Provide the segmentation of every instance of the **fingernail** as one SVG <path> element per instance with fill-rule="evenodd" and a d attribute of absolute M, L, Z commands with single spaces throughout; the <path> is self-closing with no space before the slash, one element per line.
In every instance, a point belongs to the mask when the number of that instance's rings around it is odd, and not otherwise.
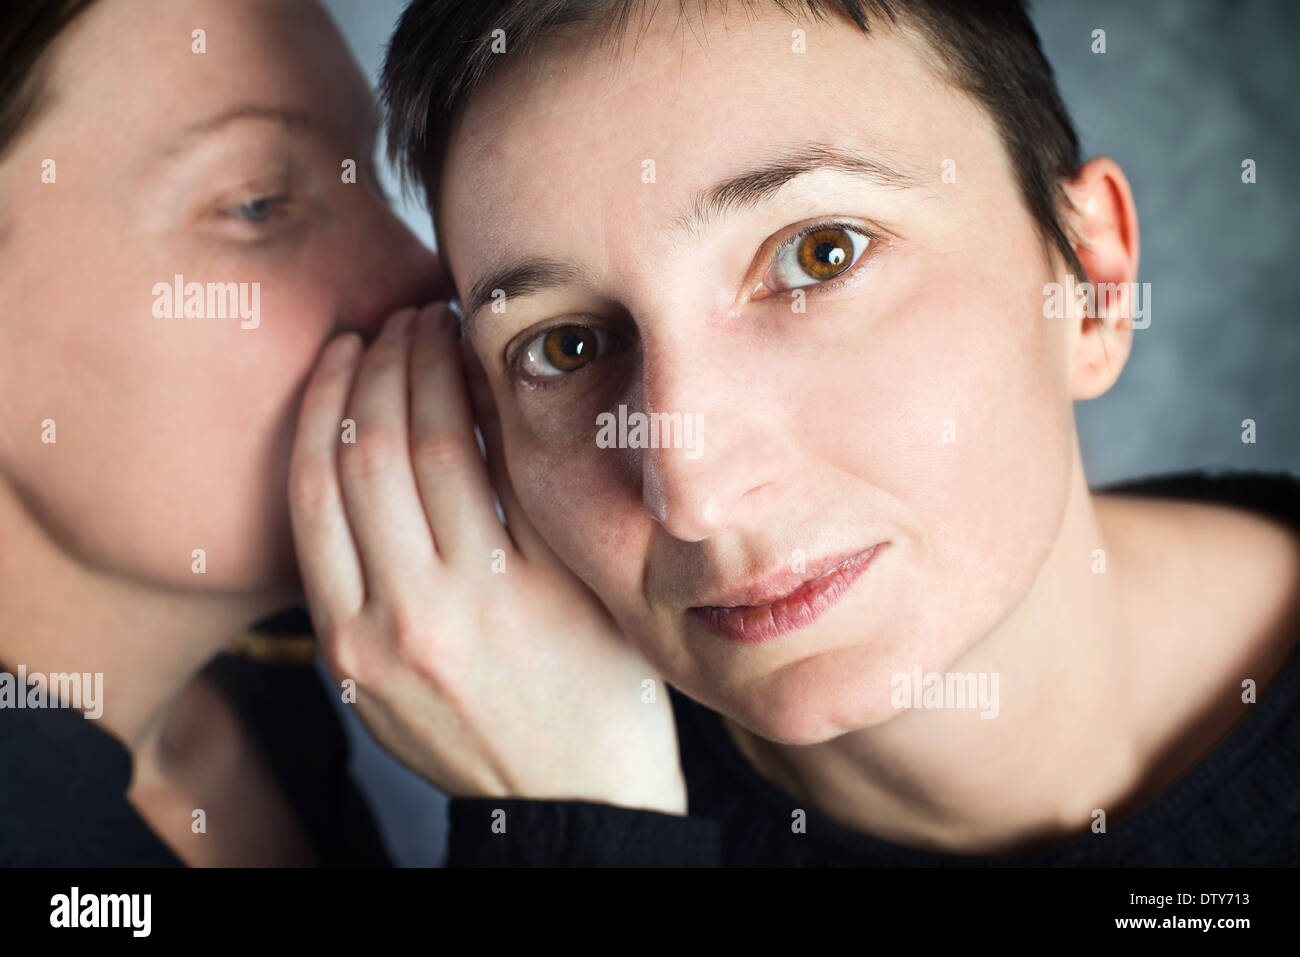
<path fill-rule="evenodd" d="M 420 334 L 426 336 L 443 335 L 458 329 L 458 321 L 454 312 L 444 303 L 431 303 L 422 310 L 417 321 Z"/>
<path fill-rule="evenodd" d="M 404 308 L 393 314 L 388 320 L 381 333 L 381 338 L 395 338 L 405 336 L 410 328 L 412 319 L 416 312 L 414 308 Z"/>
<path fill-rule="evenodd" d="M 320 360 L 322 365 L 332 368 L 342 367 L 350 362 L 360 344 L 360 338 L 354 333 L 347 333 L 336 338 L 328 344 Z"/>

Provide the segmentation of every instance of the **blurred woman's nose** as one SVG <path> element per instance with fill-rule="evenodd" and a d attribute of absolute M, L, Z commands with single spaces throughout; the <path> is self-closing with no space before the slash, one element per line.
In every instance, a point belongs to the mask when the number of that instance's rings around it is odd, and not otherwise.
<path fill-rule="evenodd" d="M 449 299 L 453 293 L 447 273 L 435 253 L 422 243 L 389 206 L 376 200 L 356 222 L 345 247 L 352 255 L 346 271 L 350 282 L 340 312 L 342 328 L 367 336 L 373 334 L 391 313 L 404 306 L 421 306 L 432 301 Z"/>

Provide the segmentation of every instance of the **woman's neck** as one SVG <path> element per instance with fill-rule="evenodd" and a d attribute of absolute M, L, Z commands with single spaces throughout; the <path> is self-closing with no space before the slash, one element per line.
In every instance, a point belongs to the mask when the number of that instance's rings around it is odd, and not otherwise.
<path fill-rule="evenodd" d="M 204 593 L 142 584 L 89 567 L 71 556 L 35 518 L 12 489 L 0 481 L 0 664 L 11 670 L 24 666 L 28 674 L 78 673 L 103 676 L 101 726 L 135 751 L 163 720 L 171 703 L 207 662 L 253 621 L 293 600 L 287 592 L 259 596 Z"/>

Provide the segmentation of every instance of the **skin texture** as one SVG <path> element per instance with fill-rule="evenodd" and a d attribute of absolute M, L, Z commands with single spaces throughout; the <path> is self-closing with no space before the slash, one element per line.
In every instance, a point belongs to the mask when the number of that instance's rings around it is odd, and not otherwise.
<path fill-rule="evenodd" d="M 370 337 L 397 305 L 428 302 L 439 290 L 439 263 L 391 213 L 370 170 L 376 120 L 368 86 L 327 16 L 312 3 L 241 0 L 102 0 L 71 24 L 51 53 L 46 107 L 0 162 L 0 419 L 0 660 L 36 671 L 104 672 L 104 726 L 135 750 L 141 805 L 183 807 L 184 816 L 155 823 L 191 861 L 256 863 L 300 858 L 303 849 L 284 826 L 287 811 L 214 694 L 182 691 L 205 662 L 247 625 L 300 595 L 286 492 L 293 431 L 304 383 L 325 341 L 343 330 Z M 151 288 L 178 273 L 195 282 L 261 282 L 260 326 L 245 331 L 232 319 L 156 319 Z M 204 842 L 189 837 L 189 807 L 247 811 L 246 829 Z M 260 118 L 235 120 L 201 136 L 186 130 L 243 105 L 298 110 L 308 123 L 288 126 Z M 191 52 L 191 31 L 206 29 L 207 53 Z M 44 158 L 57 162 L 57 182 L 39 182 Z M 195 548 L 206 550 L 206 575 L 190 571 Z M 57 443 L 41 443 L 44 419 L 56 420 Z M 341 182 L 341 163 L 357 161 L 357 183 Z M 268 207 L 237 209 L 267 195 L 288 197 Z"/>
<path fill-rule="evenodd" d="M 592 279 L 509 299 L 504 310 L 467 316 L 473 348 L 487 372 L 501 424 L 510 482 L 541 538 L 601 598 L 627 637 L 668 681 L 722 714 L 740 748 L 769 778 L 849 825 L 917 844 L 963 850 L 1009 850 L 1086 828 L 1093 807 L 1119 812 L 1168 782 L 1241 716 L 1240 679 L 1273 672 L 1287 650 L 1278 627 L 1294 615 L 1296 539 L 1275 525 L 1225 508 L 1138 505 L 1088 492 L 1074 429 L 1071 402 L 1103 394 L 1119 375 L 1133 339 L 1129 316 L 1043 318 L 1043 284 L 1067 278 L 1056 256 L 1049 258 L 1016 189 L 1002 143 L 976 104 L 933 73 L 911 37 L 881 27 L 868 39 L 846 22 L 806 22 L 807 54 L 790 53 L 790 19 L 758 8 L 677 19 L 676 10 L 657 13 L 620 56 L 563 35 L 494 73 L 455 125 L 439 191 L 438 232 L 452 276 L 462 295 L 502 264 L 538 256 L 573 264 Z M 847 554 L 889 543 L 850 592 L 812 625 L 761 645 L 739 646 L 703 629 L 686 610 L 793 565 Z M 827 169 L 801 177 L 759 204 L 684 235 L 672 228 L 696 192 L 789 146 L 809 143 L 869 150 L 916 179 L 910 188 L 881 188 Z M 1138 222 L 1126 179 L 1114 162 L 1095 158 L 1068 185 L 1077 252 L 1094 282 L 1137 280 Z M 774 242 L 825 216 L 875 226 L 879 238 L 839 288 L 807 291 L 806 312 L 793 312 L 789 295 L 753 296 Z M 891 675 L 921 670 L 999 673 L 1001 714 L 988 722 L 973 711 L 899 711 L 890 706 Z M 597 414 L 617 409 L 702 414 L 705 454 L 696 460 L 681 449 L 602 449 L 593 440 Z M 506 360 L 520 344 L 574 321 L 603 330 L 620 344 L 567 376 L 539 381 L 518 375 Z M 1210 540 L 1237 560 L 1212 566 L 1253 597 L 1244 605 L 1214 583 L 1193 609 L 1173 598 L 1181 581 L 1206 581 Z M 1095 549 L 1107 551 L 1108 574 L 1094 572 Z M 940 181 L 945 160 L 956 161 L 956 183 Z"/>

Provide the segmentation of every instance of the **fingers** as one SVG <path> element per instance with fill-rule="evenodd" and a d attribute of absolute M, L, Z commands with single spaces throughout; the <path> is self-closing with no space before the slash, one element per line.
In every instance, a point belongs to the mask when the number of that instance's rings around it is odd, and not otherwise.
<path fill-rule="evenodd" d="M 500 422 L 487 378 L 477 357 L 467 343 L 463 343 L 461 350 L 473 411 L 483 437 L 487 453 L 487 463 L 490 479 L 506 517 L 509 535 L 520 552 L 529 560 L 559 563 L 525 513 L 515 494 L 506 469 Z"/>
<path fill-rule="evenodd" d="M 419 492 L 433 533 L 436 550 L 444 561 L 488 562 L 493 549 L 510 547 L 510 540 L 500 522 L 494 506 L 488 472 L 474 435 L 474 423 L 465 381 L 457 335 L 457 316 L 444 304 L 432 304 L 417 317 L 411 360 L 411 452 Z"/>
<path fill-rule="evenodd" d="M 408 434 L 409 355 L 412 322 L 417 310 L 410 308 L 393 313 L 360 363 L 347 409 L 347 416 L 355 422 L 355 441 L 344 442 L 339 452 L 339 470 L 344 502 L 364 568 L 367 591 L 383 599 L 401 601 L 411 590 L 426 585 L 435 560 L 433 540 L 412 473 Z"/>
<path fill-rule="evenodd" d="M 403 309 L 391 316 L 369 351 L 362 353 L 356 336 L 345 336 L 326 350 L 307 387 L 291 467 L 292 514 L 305 588 L 320 630 L 357 613 L 369 594 L 393 603 L 409 599 L 408 592 L 427 586 L 440 560 L 488 560 L 495 549 L 516 546 L 528 558 L 555 561 L 516 499 L 504 468 L 499 421 L 477 358 L 456 337 L 456 317 L 444 303 L 421 310 Z M 479 408 L 490 464 L 485 463 L 474 434 L 475 408 Z M 493 499 L 494 483 L 510 527 L 502 527 Z M 477 399 L 470 396 L 467 372 L 472 372 Z"/>
<path fill-rule="evenodd" d="M 361 353 L 360 339 L 353 333 L 337 338 L 327 346 L 309 380 L 302 402 L 290 464 L 290 512 L 297 554 L 316 629 L 322 635 L 332 634 L 333 624 L 352 616 L 361 606 L 365 593 L 363 572 L 346 515 L 337 470 L 341 423 Z"/>

